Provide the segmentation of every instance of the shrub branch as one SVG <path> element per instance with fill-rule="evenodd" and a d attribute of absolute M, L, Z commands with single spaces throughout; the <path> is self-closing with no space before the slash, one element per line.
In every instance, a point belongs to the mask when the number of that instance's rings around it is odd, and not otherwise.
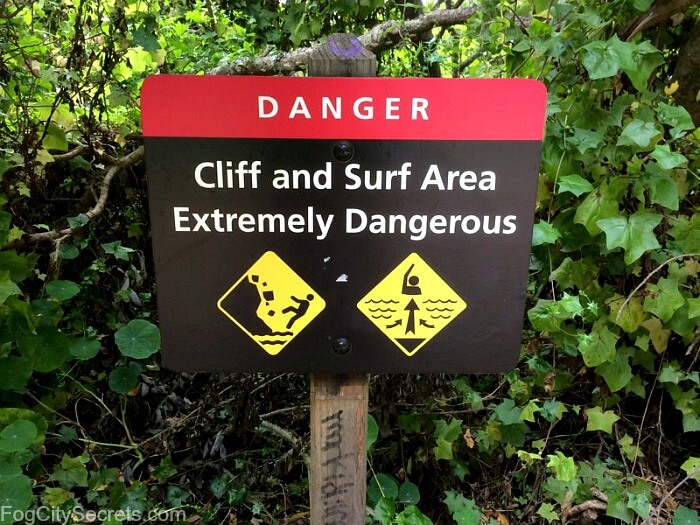
<path fill-rule="evenodd" d="M 442 9 L 430 11 L 414 19 L 388 21 L 373 28 L 368 32 L 358 37 L 359 42 L 369 51 L 376 54 L 396 46 L 403 41 L 414 39 L 436 27 L 448 27 L 464 23 L 478 12 L 476 6 L 455 9 Z M 322 44 L 315 44 L 308 47 L 276 55 L 263 56 L 255 58 L 243 58 L 213 69 L 208 73 L 219 75 L 286 75 L 305 70 L 307 58 Z"/>
<path fill-rule="evenodd" d="M 106 171 L 100 185 L 99 195 L 94 206 L 83 214 L 89 219 L 88 223 L 101 215 L 108 201 L 110 185 L 115 176 L 132 166 L 140 162 L 144 157 L 144 148 L 141 146 L 122 158 L 109 158 L 112 164 Z M 38 243 L 49 240 L 55 242 L 62 241 L 71 236 L 84 227 L 84 226 L 72 227 L 30 234 L 22 239 L 7 244 L 4 248 L 15 248 L 20 245 L 30 243 Z M 64 161 L 69 160 L 89 151 L 89 146 L 80 146 L 65 154 L 53 156 L 55 161 Z"/>

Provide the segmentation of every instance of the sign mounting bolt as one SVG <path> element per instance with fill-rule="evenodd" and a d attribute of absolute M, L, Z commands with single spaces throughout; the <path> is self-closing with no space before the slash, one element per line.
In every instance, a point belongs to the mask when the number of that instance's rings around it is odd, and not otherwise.
<path fill-rule="evenodd" d="M 332 348 L 334 352 L 338 355 L 346 355 L 352 349 L 352 345 L 349 340 L 343 337 L 338 337 L 333 341 Z"/>
<path fill-rule="evenodd" d="M 336 159 L 341 162 L 347 162 L 353 158 L 354 154 L 354 148 L 349 141 L 339 141 L 334 145 L 333 150 L 333 154 Z"/>

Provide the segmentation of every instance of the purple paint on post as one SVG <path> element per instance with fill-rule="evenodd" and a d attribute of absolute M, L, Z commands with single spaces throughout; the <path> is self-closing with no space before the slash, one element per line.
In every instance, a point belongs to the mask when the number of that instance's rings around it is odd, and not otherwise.
<path fill-rule="evenodd" d="M 362 53 L 364 49 L 357 38 L 353 36 L 350 41 L 351 47 L 346 49 L 347 48 L 340 47 L 340 39 L 334 36 L 332 36 L 328 43 L 327 48 L 329 51 L 337 55 L 345 58 L 349 58 Z"/>

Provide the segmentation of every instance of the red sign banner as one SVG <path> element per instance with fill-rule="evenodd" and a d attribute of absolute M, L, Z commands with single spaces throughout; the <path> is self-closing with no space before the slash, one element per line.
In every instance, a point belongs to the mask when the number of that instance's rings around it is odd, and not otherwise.
<path fill-rule="evenodd" d="M 141 96 L 144 109 L 143 132 L 148 137 L 253 138 L 428 140 L 478 140 L 499 141 L 543 140 L 546 90 L 542 83 L 527 79 L 427 79 L 357 78 L 269 77 L 161 75 L 149 77 L 144 83 Z"/>

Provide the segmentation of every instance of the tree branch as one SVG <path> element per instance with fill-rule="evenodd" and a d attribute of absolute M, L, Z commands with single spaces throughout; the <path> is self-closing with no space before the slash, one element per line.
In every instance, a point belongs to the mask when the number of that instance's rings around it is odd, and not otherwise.
<path fill-rule="evenodd" d="M 463 23 L 470 19 L 479 10 L 474 6 L 464 8 L 454 9 L 444 9 L 431 11 L 411 20 L 401 21 L 389 21 L 374 27 L 367 33 L 358 37 L 361 44 L 371 52 L 375 54 L 394 47 L 402 41 L 415 39 L 424 33 L 438 27 L 447 27 Z M 212 69 L 208 74 L 225 75 L 286 75 L 305 70 L 308 56 L 316 50 L 321 44 L 315 44 L 309 47 L 276 55 L 242 59 Z"/>
<path fill-rule="evenodd" d="M 593 488 L 591 491 L 596 498 L 596 499 L 589 500 L 564 510 L 560 516 L 561 523 L 566 523 L 569 518 L 584 513 L 600 511 L 604 511 L 607 509 L 608 501 L 608 497 L 604 493 L 597 489 Z"/>
<path fill-rule="evenodd" d="M 110 184 L 114 177 L 126 169 L 136 164 L 142 160 L 144 156 L 144 147 L 141 146 L 124 157 L 115 160 L 113 165 L 108 168 L 103 178 L 100 188 L 99 196 L 95 205 L 88 211 L 84 215 L 91 221 L 98 217 L 103 212 L 108 199 Z M 48 240 L 55 241 L 58 239 L 63 240 L 68 236 L 74 235 L 82 226 L 81 227 L 69 228 L 31 234 L 23 238 L 8 244 L 3 247 L 5 249 L 10 249 L 26 243 L 37 243 Z M 64 157 L 80 149 L 80 147 L 64 155 Z M 68 159 L 73 157 L 67 157 L 62 160 Z"/>
<path fill-rule="evenodd" d="M 52 155 L 54 162 L 60 162 L 69 161 L 81 155 L 90 151 L 90 146 L 82 144 L 71 150 L 62 154 L 56 154 Z"/>
<path fill-rule="evenodd" d="M 647 12 L 632 20 L 621 32 L 622 39 L 629 41 L 638 33 L 648 28 L 664 22 L 676 14 L 685 11 L 698 3 L 698 0 L 657 0 L 650 8 Z"/>

